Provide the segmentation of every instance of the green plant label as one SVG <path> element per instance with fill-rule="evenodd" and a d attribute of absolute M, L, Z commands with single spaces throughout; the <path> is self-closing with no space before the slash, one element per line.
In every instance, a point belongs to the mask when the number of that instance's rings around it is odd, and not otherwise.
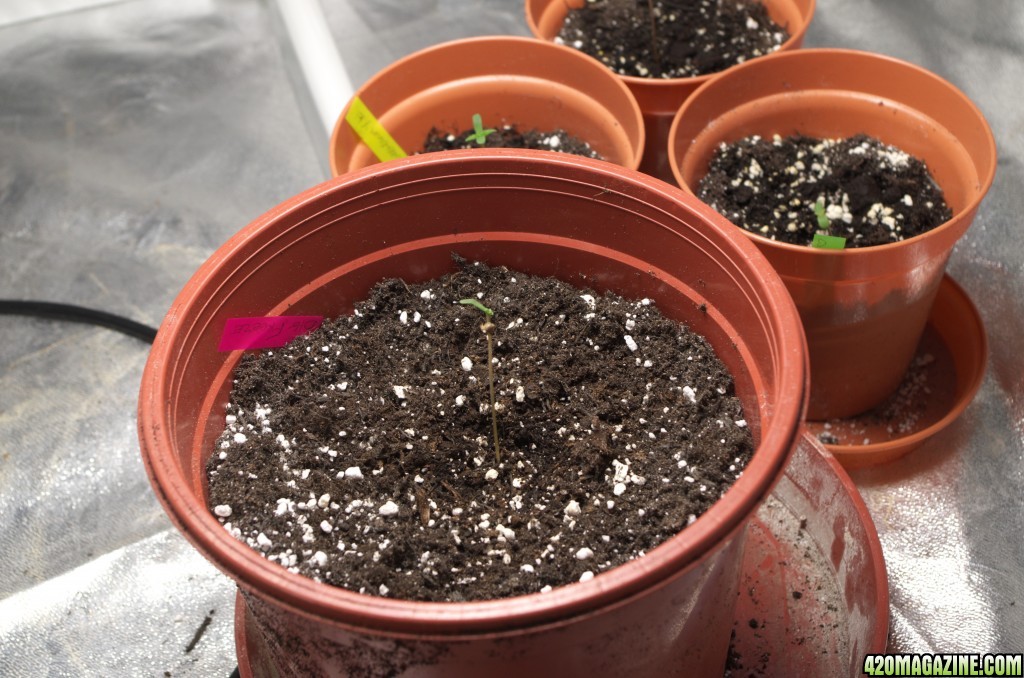
<path fill-rule="evenodd" d="M 815 233 L 810 247 L 824 249 L 845 249 L 846 237 L 826 235 L 819 233 Z"/>

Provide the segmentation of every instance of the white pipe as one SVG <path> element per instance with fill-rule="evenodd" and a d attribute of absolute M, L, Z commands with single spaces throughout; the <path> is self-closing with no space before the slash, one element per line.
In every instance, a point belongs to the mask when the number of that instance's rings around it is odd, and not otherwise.
<path fill-rule="evenodd" d="M 282 50 L 305 122 L 325 172 L 329 175 L 328 146 L 332 131 L 342 110 L 352 96 L 354 90 L 327 24 L 319 0 L 269 0 L 272 13 L 280 28 Z"/>

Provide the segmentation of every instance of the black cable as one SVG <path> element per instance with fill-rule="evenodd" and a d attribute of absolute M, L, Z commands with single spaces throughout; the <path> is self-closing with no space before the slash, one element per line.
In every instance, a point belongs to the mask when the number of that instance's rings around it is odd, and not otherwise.
<path fill-rule="evenodd" d="M 157 332 L 155 328 L 106 312 L 68 304 L 34 301 L 0 300 L 0 314 L 29 316 L 84 323 L 96 325 L 119 332 L 148 343 L 153 343 Z"/>

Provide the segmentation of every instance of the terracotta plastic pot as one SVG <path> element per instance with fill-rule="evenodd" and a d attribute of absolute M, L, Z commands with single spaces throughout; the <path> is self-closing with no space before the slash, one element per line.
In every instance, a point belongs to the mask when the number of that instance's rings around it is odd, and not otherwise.
<path fill-rule="evenodd" d="M 514 123 L 521 131 L 561 129 L 586 142 L 608 162 L 636 170 L 644 147 L 644 129 L 639 107 L 631 92 L 599 62 L 569 48 L 520 37 L 501 36 L 463 39 L 430 47 L 399 60 L 372 77 L 355 93 L 408 154 L 419 150 L 432 127 L 444 130 L 472 130 L 472 115 L 480 114 L 486 127 Z M 332 135 L 329 156 L 334 176 L 379 162 L 345 120 L 351 101 L 339 118 Z"/>
<path fill-rule="evenodd" d="M 617 75 L 629 88 L 639 103 L 646 132 L 646 143 L 639 167 L 641 171 L 669 182 L 674 181 L 667 155 L 668 134 L 673 119 L 680 106 L 695 90 L 713 76 L 709 75 L 687 78 L 659 79 Z M 814 12 L 816 0 L 761 0 L 772 20 L 789 30 L 790 36 L 780 47 L 780 51 L 797 49 L 801 46 Z M 553 40 L 560 31 L 569 10 L 582 7 L 586 0 L 526 0 L 526 19 L 533 35 L 543 40 Z"/>
<path fill-rule="evenodd" d="M 996 164 L 995 142 L 985 118 L 972 102 L 952 84 L 917 66 L 881 55 L 855 51 L 824 49 L 775 54 L 737 67 L 706 83 L 682 106 L 673 123 L 669 140 L 670 161 L 678 183 L 694 194 L 718 145 L 758 133 L 763 136 L 800 134 L 818 137 L 848 137 L 864 132 L 923 160 L 945 195 L 954 217 L 930 232 L 897 243 L 844 250 L 825 250 L 779 243 L 745 231 L 781 275 L 799 310 L 807 336 L 811 364 L 812 386 L 809 414 L 810 419 L 842 418 L 861 413 L 879 403 L 898 386 L 920 339 L 953 246 L 967 229 L 992 182 Z"/>
<path fill-rule="evenodd" d="M 607 163 L 546 152 L 499 149 L 426 154 L 346 174 L 303 193 L 262 216 L 220 247 L 183 288 L 160 328 L 141 383 L 138 421 L 142 453 L 154 489 L 173 521 L 205 556 L 238 582 L 259 640 L 241 649 L 257 675 L 309 676 L 382 675 L 461 677 L 491 675 L 630 676 L 720 675 L 729 642 L 746 523 L 779 477 L 798 436 L 806 399 L 806 354 L 798 316 L 781 282 L 755 248 L 703 204 L 664 183 Z M 453 270 L 452 254 L 638 298 L 651 297 L 663 311 L 706 336 L 732 373 L 758 448 L 741 478 L 696 522 L 644 556 L 584 582 L 512 599 L 461 603 L 420 603 L 367 596 L 313 582 L 271 563 L 228 534 L 206 507 L 204 466 L 223 427 L 231 376 L 241 354 L 216 350 L 226 321 L 232 317 L 345 314 L 380 280 L 393 276 L 423 282 Z"/>

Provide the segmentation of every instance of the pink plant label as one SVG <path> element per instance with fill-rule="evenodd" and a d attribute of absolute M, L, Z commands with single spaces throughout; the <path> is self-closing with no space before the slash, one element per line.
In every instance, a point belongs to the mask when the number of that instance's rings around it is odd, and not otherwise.
<path fill-rule="evenodd" d="M 267 317 L 233 318 L 228 319 L 218 347 L 219 351 L 247 350 L 282 347 L 296 337 L 309 333 L 318 328 L 324 320 L 323 316 L 273 316 Z"/>

